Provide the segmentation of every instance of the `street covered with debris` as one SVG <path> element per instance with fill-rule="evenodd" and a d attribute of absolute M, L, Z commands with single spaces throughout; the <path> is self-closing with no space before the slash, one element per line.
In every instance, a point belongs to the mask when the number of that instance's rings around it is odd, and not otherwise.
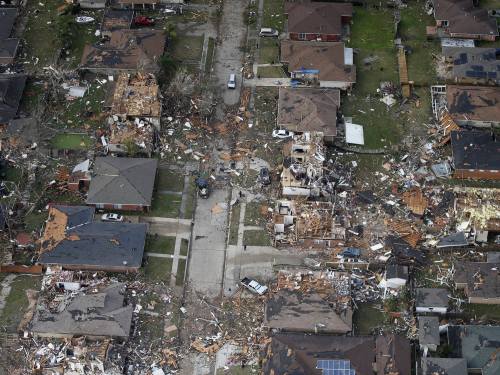
<path fill-rule="evenodd" d="M 498 1 L 432 0 L 334 2 L 270 0 L 111 0 L 48 0 L 44 2 L 10 1 L 1 4 L 0 119 L 0 374 L 75 375 L 79 374 L 218 375 L 226 374 L 431 375 L 500 374 L 500 295 L 498 269 L 500 265 L 500 69 L 498 49 Z"/>

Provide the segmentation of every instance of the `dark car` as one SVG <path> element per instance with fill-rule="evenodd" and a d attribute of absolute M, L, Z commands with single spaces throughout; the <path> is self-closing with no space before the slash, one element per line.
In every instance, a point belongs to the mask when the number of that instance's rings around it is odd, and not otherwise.
<path fill-rule="evenodd" d="M 270 174 L 268 168 L 264 167 L 260 169 L 259 178 L 260 182 L 264 185 L 267 185 L 271 184 L 271 179 Z"/>

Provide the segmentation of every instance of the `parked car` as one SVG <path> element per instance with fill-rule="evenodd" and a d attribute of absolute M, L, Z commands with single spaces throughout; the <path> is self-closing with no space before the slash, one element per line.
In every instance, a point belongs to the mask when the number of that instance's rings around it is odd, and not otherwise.
<path fill-rule="evenodd" d="M 77 16 L 75 20 L 76 20 L 76 23 L 85 24 L 94 22 L 96 20 L 92 17 L 84 16 Z"/>
<path fill-rule="evenodd" d="M 205 199 L 209 197 L 210 191 L 209 183 L 207 179 L 203 178 L 196 178 L 195 183 L 198 189 L 198 193 L 200 197 Z"/>
<path fill-rule="evenodd" d="M 228 88 L 231 89 L 235 89 L 236 87 L 236 78 L 235 74 L 230 74 L 229 79 L 227 85 Z"/>
<path fill-rule="evenodd" d="M 111 222 L 121 222 L 125 219 L 124 218 L 122 215 L 115 213 L 107 213 L 101 216 L 102 221 Z"/>
<path fill-rule="evenodd" d="M 138 16 L 134 18 L 134 25 L 137 26 L 150 26 L 154 25 L 155 21 L 153 18 L 144 16 Z"/>
<path fill-rule="evenodd" d="M 169 8 L 164 8 L 162 12 L 168 15 L 173 15 L 177 14 L 177 11 L 175 9 Z"/>
<path fill-rule="evenodd" d="M 271 184 L 271 179 L 270 174 L 268 168 L 264 167 L 262 169 L 261 167 L 259 174 L 259 178 L 260 182 L 264 185 L 268 185 Z"/>
<path fill-rule="evenodd" d="M 279 36 L 279 32 L 275 29 L 269 28 L 261 28 L 259 35 L 261 37 L 277 37 Z"/>
<path fill-rule="evenodd" d="M 267 291 L 269 287 L 260 284 L 256 281 L 252 279 L 246 277 L 241 280 L 241 284 L 252 292 L 260 295 L 264 295 Z"/>
<path fill-rule="evenodd" d="M 273 129 L 272 136 L 275 138 L 285 139 L 286 138 L 290 138 L 294 136 L 294 133 L 289 131 L 285 129 L 275 129 L 274 131 Z"/>

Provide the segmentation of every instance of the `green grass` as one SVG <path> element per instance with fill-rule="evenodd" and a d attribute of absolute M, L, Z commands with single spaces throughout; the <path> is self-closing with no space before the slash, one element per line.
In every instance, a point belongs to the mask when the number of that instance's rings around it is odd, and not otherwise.
<path fill-rule="evenodd" d="M 171 54 L 174 59 L 183 62 L 188 62 L 199 63 L 202 55 L 204 39 L 204 35 L 198 36 L 178 36 L 174 41 L 172 47 Z"/>
<path fill-rule="evenodd" d="M 244 230 L 243 241 L 243 245 L 252 246 L 271 246 L 271 240 L 266 230 L 247 230 L 245 232 Z"/>
<path fill-rule="evenodd" d="M 409 80 L 414 81 L 416 85 L 428 85 L 436 83 L 436 73 L 433 56 L 439 54 L 441 50 L 438 40 L 428 40 L 426 36 L 426 26 L 434 23 L 433 17 L 426 14 L 421 3 L 409 3 L 407 8 L 401 10 L 401 19 L 400 28 L 403 44 L 410 48 L 411 52 L 407 54 L 407 61 Z"/>
<path fill-rule="evenodd" d="M 68 102 L 67 101 L 63 107 L 54 108 L 54 110 L 59 112 L 58 122 L 68 128 L 79 128 L 87 126 L 98 127 L 102 126 L 106 114 L 102 110 L 103 102 L 107 91 L 105 85 L 101 85 L 94 81 L 89 87 L 84 97 Z"/>
<path fill-rule="evenodd" d="M 211 37 L 209 37 L 208 42 L 206 58 L 205 65 L 205 74 L 210 74 L 212 67 L 213 60 L 215 52 L 215 39 Z"/>
<path fill-rule="evenodd" d="M 176 171 L 166 170 L 168 169 L 160 169 L 157 178 L 157 190 L 165 190 L 177 192 L 182 192 L 184 185 L 184 176 L 180 173 Z"/>
<path fill-rule="evenodd" d="M 264 67 L 258 67 L 258 69 L 257 74 L 259 78 L 287 78 L 286 74 L 284 72 L 282 67 L 276 66 L 268 66 Z"/>
<path fill-rule="evenodd" d="M 154 281 L 163 281 L 167 283 L 169 282 L 171 273 L 173 260 L 169 258 L 147 257 L 147 261 L 146 265 L 144 269 L 145 275 L 149 280 Z"/>
<path fill-rule="evenodd" d="M 265 225 L 266 221 L 266 219 L 262 216 L 260 211 L 261 207 L 262 204 L 257 202 L 251 202 L 246 204 L 245 216 L 244 221 L 245 226 L 261 226 Z"/>
<path fill-rule="evenodd" d="M 11 289 L 10 293 L 6 299 L 6 303 L 0 317 L 0 326 L 8 332 L 12 333 L 16 332 L 18 324 L 19 324 L 28 305 L 28 300 L 25 292 L 29 289 L 39 290 L 41 283 L 41 278 L 23 275 L 19 275 L 11 284 L 12 289 Z"/>
<path fill-rule="evenodd" d="M 148 214 L 150 216 L 158 216 L 162 217 L 175 218 L 179 216 L 179 210 L 181 202 L 182 197 L 180 195 L 172 194 L 162 194 L 157 192 L 153 198 L 151 210 Z"/>
<path fill-rule="evenodd" d="M 44 82 L 36 80 L 32 78 L 28 78 L 22 98 L 20 105 L 21 110 L 29 113 L 33 113 L 37 109 L 39 104 L 42 97 L 45 93 L 44 86 Z"/>
<path fill-rule="evenodd" d="M 463 304 L 464 309 L 464 313 L 473 318 L 484 320 L 493 320 L 500 321 L 500 310 L 497 305 L 477 304 Z"/>
<path fill-rule="evenodd" d="M 71 68 L 75 68 L 79 66 L 83 53 L 84 47 L 88 44 L 92 44 L 96 43 L 99 39 L 99 37 L 95 36 L 96 26 L 101 24 L 100 13 L 96 12 L 92 12 L 91 16 L 97 19 L 95 22 L 90 24 L 76 24 L 75 27 L 76 34 L 71 40 L 71 46 L 69 50 L 69 54 L 64 56 L 64 64 L 66 64 Z"/>
<path fill-rule="evenodd" d="M 228 244 L 231 245 L 237 245 L 238 241 L 238 233 L 240 214 L 241 207 L 240 204 L 236 204 L 232 206 L 231 211 L 231 218 L 230 222 L 229 235 Z"/>
<path fill-rule="evenodd" d="M 259 64 L 274 64 L 279 62 L 279 41 L 274 38 L 260 38 L 259 41 L 259 61 L 258 59 Z"/>
<path fill-rule="evenodd" d="M 48 217 L 47 213 L 43 211 L 39 213 L 35 211 L 34 211 L 29 214 L 25 216 L 24 221 L 25 230 L 29 233 L 33 231 L 39 231 L 42 226 L 47 218 Z"/>
<path fill-rule="evenodd" d="M 279 91 L 277 87 L 268 88 L 270 87 L 258 87 L 255 89 L 254 104 L 256 121 L 257 125 L 256 130 L 261 131 L 271 132 L 276 126 L 277 105 L 278 101 Z"/>
<path fill-rule="evenodd" d="M 175 237 L 160 236 L 152 235 L 148 235 L 146 242 L 145 251 L 151 253 L 170 254 L 174 254 L 175 243 L 176 239 Z"/>
<path fill-rule="evenodd" d="M 52 139 L 51 144 L 54 149 L 63 150 L 74 150 L 87 149 L 91 146 L 92 142 L 91 138 L 87 135 L 81 134 L 58 134 Z"/>
<path fill-rule="evenodd" d="M 35 68 L 41 69 L 43 67 L 53 64 L 56 60 L 56 55 L 60 47 L 60 42 L 57 36 L 57 8 L 65 3 L 64 1 L 56 0 L 48 0 L 43 2 L 33 1 L 27 2 L 26 10 L 28 15 L 26 27 L 23 35 L 26 45 L 26 51 L 28 56 L 39 60 Z"/>
<path fill-rule="evenodd" d="M 262 27 L 268 27 L 276 29 L 280 31 L 280 32 L 284 30 L 285 25 L 284 6 L 284 0 L 264 0 L 263 12 Z"/>
<path fill-rule="evenodd" d="M 2 169 L 2 171 L 1 176 L 2 180 L 14 182 L 14 183 L 19 184 L 23 179 L 23 171 L 21 168 L 17 168 L 14 166 L 10 165 L 5 168 Z"/>
<path fill-rule="evenodd" d="M 197 194 L 197 189 L 194 182 L 195 178 L 191 176 L 187 192 L 186 201 L 184 213 L 184 219 L 192 219 L 194 216 L 195 207 Z"/>
<path fill-rule="evenodd" d="M 186 259 L 179 259 L 178 262 L 178 267 L 176 277 L 176 285 L 181 286 L 179 285 L 183 285 L 184 281 L 184 277 L 186 266 Z"/>
<path fill-rule="evenodd" d="M 353 318 L 353 325 L 354 331 L 356 335 L 368 335 L 372 334 L 374 329 L 378 327 L 382 326 L 385 320 L 385 314 L 377 308 L 371 304 L 367 303 L 358 303 L 358 309 L 354 311 Z"/>
<path fill-rule="evenodd" d="M 189 255 L 188 254 L 189 246 L 189 240 L 185 239 L 181 239 L 180 250 L 180 255 L 185 256 Z"/>

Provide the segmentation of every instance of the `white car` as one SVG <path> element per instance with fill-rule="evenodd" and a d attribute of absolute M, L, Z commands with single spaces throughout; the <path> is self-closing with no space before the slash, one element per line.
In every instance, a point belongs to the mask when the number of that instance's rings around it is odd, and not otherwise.
<path fill-rule="evenodd" d="M 91 23 L 95 21 L 96 20 L 92 17 L 86 16 L 79 16 L 75 19 L 77 23 L 84 24 Z"/>
<path fill-rule="evenodd" d="M 236 87 L 236 79 L 235 74 L 230 74 L 229 79 L 227 85 L 228 88 L 231 89 L 235 89 Z"/>
<path fill-rule="evenodd" d="M 256 281 L 252 279 L 246 277 L 241 280 L 241 284 L 252 292 L 260 295 L 264 295 L 267 291 L 269 287 L 260 284 Z"/>
<path fill-rule="evenodd" d="M 277 30 L 270 28 L 261 28 L 259 35 L 261 37 L 277 37 L 279 36 L 279 32 Z"/>
<path fill-rule="evenodd" d="M 294 133 L 289 131 L 285 129 L 275 129 L 274 131 L 273 129 L 272 136 L 275 138 L 285 139 L 286 138 L 290 138 L 294 136 Z"/>
<path fill-rule="evenodd" d="M 124 218 L 122 215 L 114 213 L 108 213 L 103 215 L 102 215 L 101 219 L 103 220 L 101 221 L 114 222 L 121 222 L 125 219 Z"/>
<path fill-rule="evenodd" d="M 177 11 L 174 9 L 169 8 L 165 8 L 162 12 L 168 15 L 173 15 L 177 14 Z"/>

